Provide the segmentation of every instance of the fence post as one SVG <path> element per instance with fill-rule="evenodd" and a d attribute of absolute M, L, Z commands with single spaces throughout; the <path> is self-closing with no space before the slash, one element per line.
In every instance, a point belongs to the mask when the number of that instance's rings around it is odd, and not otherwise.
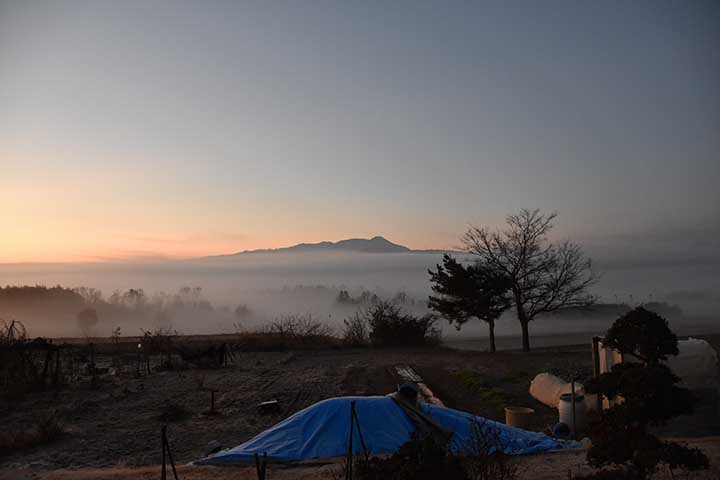
<path fill-rule="evenodd" d="M 176 470 L 175 464 L 172 455 L 170 447 L 169 442 L 166 434 L 165 441 L 167 451 L 173 473 L 174 480 L 178 480 L 178 476 Z"/>
<path fill-rule="evenodd" d="M 136 376 L 139 377 L 141 376 L 142 353 L 142 351 L 139 343 L 138 346 L 136 357 Z"/>
<path fill-rule="evenodd" d="M 346 471 L 345 480 L 352 480 L 353 474 L 353 435 L 354 425 L 355 401 L 353 400 L 350 404 L 350 424 L 349 433 L 348 448 L 346 466 Z"/>
<path fill-rule="evenodd" d="M 161 449 L 162 453 L 161 476 L 161 480 L 166 480 L 166 460 L 165 456 L 166 434 L 166 428 L 167 428 L 164 424 L 161 428 Z"/>
<path fill-rule="evenodd" d="M 162 457 L 161 476 L 161 480 L 167 480 L 166 454 L 167 452 L 167 458 L 169 459 L 173 474 L 174 479 L 178 480 L 178 477 L 174 461 L 172 455 L 168 439 L 167 438 L 167 426 L 163 425 L 161 429 L 162 445 Z"/>
<path fill-rule="evenodd" d="M 359 437 L 361 444 L 365 457 L 366 462 L 369 461 L 369 453 L 365 444 L 360 425 L 358 415 L 357 415 L 355 402 L 353 401 L 351 405 L 352 412 L 352 416 L 356 425 Z"/>
<path fill-rule="evenodd" d="M 267 456 L 267 452 L 264 451 L 262 461 L 261 463 L 258 453 L 254 454 L 256 469 L 256 473 L 259 480 L 265 480 L 266 476 Z"/>
<path fill-rule="evenodd" d="M 56 390 L 59 386 L 59 378 L 61 367 L 60 357 L 61 353 L 60 347 L 55 347 L 55 368 L 53 378 L 53 385 Z"/>
<path fill-rule="evenodd" d="M 47 348 L 46 352 L 43 370 L 42 386 L 43 390 L 45 390 L 47 383 L 47 376 L 51 359 L 52 349 L 48 346 L 45 347 Z"/>

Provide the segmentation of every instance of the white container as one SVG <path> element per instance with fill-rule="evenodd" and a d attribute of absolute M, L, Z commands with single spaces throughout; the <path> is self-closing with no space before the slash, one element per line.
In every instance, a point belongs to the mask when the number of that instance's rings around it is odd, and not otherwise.
<path fill-rule="evenodd" d="M 546 372 L 538 374 L 531 382 L 529 392 L 532 397 L 549 407 L 554 408 L 558 408 L 559 399 L 560 395 L 571 391 L 571 384 L 561 378 Z M 576 391 L 583 387 L 576 383 Z"/>
<path fill-rule="evenodd" d="M 585 431 L 587 424 L 587 410 L 585 402 L 584 395 L 576 392 L 575 395 L 575 423 L 573 423 L 572 393 L 565 393 L 561 395 L 558 405 L 559 417 L 559 422 L 568 425 L 575 434 Z"/>
<path fill-rule="evenodd" d="M 531 382 L 529 392 L 532 397 L 549 407 L 553 408 L 557 408 L 560 400 L 560 395 L 571 392 L 572 388 L 572 384 L 550 373 L 545 372 L 537 375 Z M 582 394 L 586 395 L 584 400 L 586 411 L 593 411 L 597 409 L 597 395 L 593 394 L 585 394 L 583 384 L 575 381 L 575 391 L 577 395 Z"/>

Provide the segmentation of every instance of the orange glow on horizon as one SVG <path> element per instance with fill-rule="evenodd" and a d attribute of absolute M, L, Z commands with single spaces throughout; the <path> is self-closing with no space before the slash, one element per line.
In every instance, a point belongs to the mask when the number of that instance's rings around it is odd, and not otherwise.
<path fill-rule="evenodd" d="M 198 240 L 190 236 L 186 238 L 129 238 L 122 241 L 106 241 L 100 246 L 61 235 L 56 234 L 46 236 L 53 239 L 52 243 L 38 240 L 36 235 L 0 238 L 0 263 L 10 264 L 15 263 L 91 263 L 114 262 L 152 262 L 193 258 L 216 255 L 231 254 L 246 250 L 283 248 L 301 243 L 314 243 L 322 241 L 336 241 L 348 238 L 369 238 L 373 235 L 350 235 L 315 239 L 288 237 L 288 241 L 276 239 L 245 241 L 234 241 L 222 238 Z M 391 237 L 385 237 L 392 242 L 418 249 L 447 248 L 455 248 L 455 245 L 411 245 Z"/>
<path fill-rule="evenodd" d="M 401 218 L 399 214 L 370 203 L 364 208 L 347 215 L 346 207 L 312 195 L 297 199 L 265 192 L 262 185 L 253 185 L 231 197 L 219 193 L 209 186 L 201 191 L 161 174 L 140 175 L 127 165 L 127 160 L 111 154 L 103 155 L 108 165 L 86 162 L 92 166 L 79 172 L 65 167 L 71 160 L 82 156 L 79 152 L 49 152 L 5 146 L 0 152 L 0 162 L 4 167 L 0 201 L 3 232 L 0 236 L 0 263 L 52 263 L 154 261 L 236 253 L 245 250 L 281 248 L 303 243 L 370 237 L 380 235 L 395 243 L 418 249 L 456 247 L 458 232 L 452 230 L 449 221 L 442 232 L 408 215 Z M 53 169 L 39 167 L 52 164 Z M 132 163 L 143 163 L 134 158 Z"/>

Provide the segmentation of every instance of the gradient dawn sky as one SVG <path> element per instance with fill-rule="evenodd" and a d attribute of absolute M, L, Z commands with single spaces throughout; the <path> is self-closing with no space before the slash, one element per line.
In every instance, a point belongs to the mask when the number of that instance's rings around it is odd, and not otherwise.
<path fill-rule="evenodd" d="M 640 259 L 720 257 L 720 1 L 524 1 L 478 2 L 324 1 L 13 1 L 0 0 L 0 262 L 65 261 L 195 256 L 316 241 L 380 235 L 413 248 L 453 248 L 469 223 L 500 225 L 505 215 L 525 206 L 559 212 L 556 233 L 584 242 L 592 253 L 606 259 L 615 251 Z"/>

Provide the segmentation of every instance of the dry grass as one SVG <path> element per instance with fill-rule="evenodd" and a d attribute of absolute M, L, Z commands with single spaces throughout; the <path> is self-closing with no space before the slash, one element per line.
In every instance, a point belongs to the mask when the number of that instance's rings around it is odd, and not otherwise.
<path fill-rule="evenodd" d="M 0 456 L 8 454 L 14 451 L 25 450 L 52 442 L 64 433 L 63 424 L 57 411 L 53 410 L 38 417 L 34 424 L 29 428 L 16 431 L 3 429 L 0 434 Z"/>
<path fill-rule="evenodd" d="M 160 413 L 156 418 L 161 422 L 168 423 L 183 420 L 191 416 L 191 412 L 187 410 L 184 406 L 170 400 L 166 400 L 160 409 Z"/>

